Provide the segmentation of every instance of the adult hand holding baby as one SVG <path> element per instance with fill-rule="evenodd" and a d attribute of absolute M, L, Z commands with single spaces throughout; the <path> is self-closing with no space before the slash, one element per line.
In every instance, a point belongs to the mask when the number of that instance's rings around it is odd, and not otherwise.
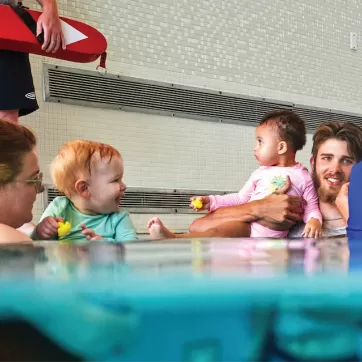
<path fill-rule="evenodd" d="M 285 184 L 274 192 L 269 196 L 259 201 L 257 208 L 259 218 L 258 222 L 263 225 L 274 230 L 285 230 L 298 221 L 302 220 L 305 202 L 301 197 L 286 194 L 291 186 L 291 180 L 287 175 Z"/>

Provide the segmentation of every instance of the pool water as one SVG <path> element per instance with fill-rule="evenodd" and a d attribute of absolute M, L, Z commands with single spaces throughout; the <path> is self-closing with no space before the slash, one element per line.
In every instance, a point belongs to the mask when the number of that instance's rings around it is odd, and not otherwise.
<path fill-rule="evenodd" d="M 21 332 L 27 341 L 34 341 L 27 348 L 25 343 L 17 359 L 47 360 L 51 359 L 113 361 L 178 361 L 335 360 L 359 360 L 361 356 L 362 318 L 362 302 L 361 271 L 362 249 L 358 241 L 348 243 L 347 238 L 318 240 L 296 239 L 285 240 L 257 239 L 189 239 L 173 241 L 139 241 L 122 245 L 96 242 L 78 246 L 48 242 L 25 245 L 7 245 L 0 247 L 0 330 L 8 336 L 1 349 L 0 360 L 17 360 L 10 346 L 18 344 L 17 336 Z"/>

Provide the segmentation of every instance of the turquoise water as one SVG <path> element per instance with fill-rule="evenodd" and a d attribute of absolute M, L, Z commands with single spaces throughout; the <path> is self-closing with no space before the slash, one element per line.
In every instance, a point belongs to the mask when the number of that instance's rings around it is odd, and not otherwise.
<path fill-rule="evenodd" d="M 360 357 L 362 316 L 361 257 L 359 242 L 348 245 L 345 239 L 323 240 L 316 242 L 282 240 L 214 239 L 156 243 L 142 242 L 126 245 L 95 243 L 80 247 L 47 243 L 30 246 L 12 246 L 0 248 L 0 320 L 19 319 L 24 320 L 46 335 L 59 346 L 85 360 L 111 361 L 208 361 L 283 360 L 351 360 Z"/>

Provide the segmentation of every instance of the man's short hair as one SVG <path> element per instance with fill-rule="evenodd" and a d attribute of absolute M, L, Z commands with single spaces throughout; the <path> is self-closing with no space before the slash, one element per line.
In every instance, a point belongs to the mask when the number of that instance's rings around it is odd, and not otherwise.
<path fill-rule="evenodd" d="M 362 128 L 355 124 L 350 122 L 336 121 L 330 121 L 322 124 L 315 132 L 313 138 L 312 157 L 316 160 L 319 149 L 322 144 L 326 141 L 330 139 L 335 139 L 347 142 L 347 148 L 351 156 L 358 162 L 362 160 Z"/>

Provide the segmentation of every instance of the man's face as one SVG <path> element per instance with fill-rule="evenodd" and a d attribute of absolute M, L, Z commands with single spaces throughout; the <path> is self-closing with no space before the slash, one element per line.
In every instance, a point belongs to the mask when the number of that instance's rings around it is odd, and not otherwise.
<path fill-rule="evenodd" d="M 320 145 L 316 159 L 311 158 L 311 164 L 313 172 L 313 176 L 317 190 L 319 198 L 321 202 L 334 203 L 337 196 L 343 184 L 349 182 L 351 170 L 353 166 L 356 162 L 352 155 L 348 151 L 346 142 L 333 138 L 327 140 Z"/>

